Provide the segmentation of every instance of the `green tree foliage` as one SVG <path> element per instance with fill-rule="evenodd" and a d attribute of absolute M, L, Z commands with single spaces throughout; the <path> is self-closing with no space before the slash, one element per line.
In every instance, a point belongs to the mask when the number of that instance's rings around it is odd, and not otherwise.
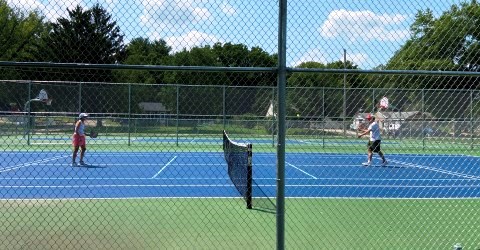
<path fill-rule="evenodd" d="M 408 70 L 453 71 L 467 71 L 480 72 L 480 5 L 474 0 L 456 5 L 452 5 L 450 9 L 444 12 L 436 18 L 431 10 L 418 11 L 414 21 L 410 28 L 411 32 L 411 37 L 389 61 L 385 69 Z M 408 76 L 381 76 L 376 78 L 376 82 L 387 83 L 385 87 L 417 89 L 478 89 L 479 85 L 474 77 L 448 76 L 437 77 L 429 76 Z M 420 102 L 421 98 L 414 95 L 406 95 L 404 96 L 391 96 L 392 100 L 397 98 L 396 105 L 399 110 L 404 110 L 413 107 L 417 109 L 423 108 L 437 117 L 455 113 L 457 117 L 468 116 L 468 109 L 459 109 L 450 104 L 451 110 L 438 109 L 437 99 L 426 96 L 424 108 Z M 455 103 L 470 103 L 468 95 L 465 95 L 463 99 L 457 99 Z"/>
<path fill-rule="evenodd" d="M 84 10 L 82 7 L 78 6 L 68 11 L 68 17 L 61 17 L 51 24 L 52 28 L 49 34 L 45 38 L 45 46 L 42 60 L 59 63 L 105 64 L 113 64 L 122 62 L 125 54 L 125 47 L 120 29 L 112 19 L 110 14 L 97 3 L 92 8 Z M 119 98 L 124 94 L 119 92 L 120 90 L 113 85 L 109 85 L 88 93 L 82 93 L 82 109 L 92 112 L 111 112 L 118 110 L 117 106 L 126 106 L 121 101 L 126 102 L 125 98 Z M 56 69 L 52 70 L 46 70 L 39 75 L 46 80 L 52 80 L 90 82 L 112 82 L 114 78 L 112 70 L 106 69 Z M 65 97 L 65 103 L 57 106 L 67 106 L 68 100 L 77 98 L 78 94 L 64 88 L 65 92 L 58 91 L 55 95 Z M 112 96 L 117 96 L 118 98 L 112 99 Z M 57 99 L 57 103 L 62 100 Z"/>
<path fill-rule="evenodd" d="M 213 47 L 213 53 L 217 56 L 218 64 L 225 67 L 276 67 L 276 55 L 270 55 L 259 47 L 254 47 L 249 50 L 247 46 L 240 44 L 224 43 L 226 44 L 216 43 Z M 275 74 L 269 73 L 245 73 L 231 72 L 227 74 L 230 83 L 227 85 L 256 86 L 276 86 L 276 79 Z"/>
<path fill-rule="evenodd" d="M 34 58 L 34 52 L 37 48 L 38 40 L 36 38 L 45 30 L 45 26 L 43 22 L 43 17 L 36 12 L 24 13 L 11 8 L 8 5 L 4 0 L 0 0 L 0 60 L 7 61 L 32 61 Z"/>
<path fill-rule="evenodd" d="M 290 87 L 287 93 L 287 103 L 290 104 L 287 110 L 287 115 L 294 116 L 298 114 L 302 117 L 319 117 L 323 116 L 338 117 L 342 115 L 341 111 L 343 106 L 343 87 L 357 87 L 362 84 L 362 80 L 363 76 L 355 75 L 316 73 L 305 73 L 292 73 L 288 78 L 288 86 Z M 338 61 L 325 64 L 310 61 L 302 63 L 298 66 L 299 68 L 332 69 L 358 69 L 358 66 L 349 61 L 344 62 Z M 354 107 L 349 108 L 349 105 L 354 105 L 358 102 L 355 95 L 347 95 L 347 110 L 353 110 L 346 113 L 355 113 Z"/>
<path fill-rule="evenodd" d="M 36 38 L 46 31 L 46 26 L 43 22 L 43 17 L 36 12 L 23 12 L 10 7 L 5 0 L 0 0 L 0 61 L 35 61 L 35 56 L 38 50 L 40 41 Z M 27 95 L 27 88 L 23 86 L 17 85 L 17 91 L 10 91 L 5 88 L 11 88 L 11 85 L 2 84 L 0 87 L 0 109 L 9 109 L 9 103 L 17 103 L 17 105 L 23 105 Z M 0 79 L 10 80 L 13 79 L 30 79 L 29 70 L 20 70 L 12 68 L 0 68 Z"/>
<path fill-rule="evenodd" d="M 411 30 L 412 36 L 402 47 L 389 61 L 386 66 L 386 69 L 419 70 L 466 71 L 480 71 L 480 21 L 480 6 L 475 0 L 468 2 L 464 2 L 459 5 L 454 5 L 447 11 L 437 18 L 434 17 L 431 10 L 418 11 L 414 22 L 411 26 Z M 439 79 L 426 76 L 414 76 L 410 77 L 397 77 L 391 78 L 397 87 L 426 88 L 470 88 L 476 86 L 472 79 L 460 77 L 446 77 Z"/>
<path fill-rule="evenodd" d="M 136 83 L 145 83 L 142 85 L 137 85 L 129 90 L 132 97 L 132 103 L 137 104 L 141 102 L 161 102 L 161 91 L 173 91 L 169 88 L 152 87 L 152 84 L 160 84 L 165 83 L 164 76 L 165 72 L 159 71 L 129 70 L 115 70 L 115 77 L 117 82 Z M 126 46 L 125 53 L 125 58 L 122 64 L 133 65 L 164 65 L 168 64 L 171 47 L 168 46 L 164 40 L 160 40 L 150 41 L 149 39 L 140 37 L 134 39 Z M 137 105 L 132 106 L 134 112 L 142 112 Z M 175 96 L 175 91 L 171 93 Z"/>
<path fill-rule="evenodd" d="M 44 60 L 53 62 L 66 63 L 112 64 L 119 63 L 123 60 L 125 52 L 125 46 L 123 42 L 124 37 L 116 23 L 107 12 L 107 11 L 97 4 L 90 9 L 85 10 L 81 7 L 77 6 L 73 9 L 68 11 L 68 18 L 62 17 L 52 24 L 52 29 L 46 40 L 46 46 L 44 52 Z M 67 73 L 63 72 L 56 77 L 67 80 L 99 82 L 112 80 L 112 75 L 110 70 L 72 70 Z"/>
<path fill-rule="evenodd" d="M 195 47 L 190 50 L 185 49 L 172 55 L 169 64 L 180 66 L 206 66 L 229 67 L 273 67 L 276 63 L 276 57 L 271 55 L 257 47 L 249 49 L 243 44 L 236 44 L 228 43 L 224 44 L 218 43 L 212 46 Z M 202 72 L 174 71 L 165 74 L 165 82 L 172 83 L 190 85 L 242 86 L 276 86 L 276 78 L 274 73 L 226 72 Z M 179 110 L 181 114 L 222 114 L 223 96 L 223 92 L 222 88 L 215 87 L 207 88 L 201 88 L 193 86 L 179 88 L 181 98 L 178 100 Z M 260 114 L 260 110 L 267 109 L 270 99 L 266 99 L 262 94 L 248 94 L 241 91 L 233 90 L 229 89 L 226 94 L 233 97 L 242 95 L 245 97 L 240 99 L 229 98 L 229 106 L 235 108 L 228 113 L 244 113 L 251 112 Z M 173 89 L 169 88 L 165 88 L 166 93 L 162 91 L 162 99 L 167 101 L 166 106 L 171 110 L 176 107 L 176 99 L 171 98 Z M 245 102 L 245 98 L 248 98 L 249 102 Z"/>

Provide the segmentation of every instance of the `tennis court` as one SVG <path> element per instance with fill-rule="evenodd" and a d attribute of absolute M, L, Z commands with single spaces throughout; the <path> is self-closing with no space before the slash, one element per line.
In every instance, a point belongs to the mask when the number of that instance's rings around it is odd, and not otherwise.
<path fill-rule="evenodd" d="M 5 199 L 119 198 L 160 197 L 219 197 L 239 197 L 238 193 L 229 178 L 223 152 L 88 152 L 86 159 L 88 166 L 71 167 L 71 155 L 67 152 L 29 152 L 1 151 L 0 161 L 9 163 L 0 169 L 0 195 Z M 373 159 L 378 164 L 365 168 L 361 164 L 367 157 L 363 154 L 286 153 L 286 197 L 359 198 L 480 198 L 480 158 L 466 155 L 387 154 L 389 164 L 385 167 L 380 165 L 380 159 Z M 254 192 L 253 197 L 265 196 L 276 197 L 276 157 L 274 153 L 253 152 L 253 175 L 256 186 L 263 190 L 262 195 Z"/>

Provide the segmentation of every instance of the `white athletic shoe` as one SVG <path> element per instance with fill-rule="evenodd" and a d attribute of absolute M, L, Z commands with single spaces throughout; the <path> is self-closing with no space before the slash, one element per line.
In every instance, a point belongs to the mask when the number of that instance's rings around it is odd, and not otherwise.
<path fill-rule="evenodd" d="M 385 161 L 380 165 L 385 166 L 387 166 L 388 162 L 386 161 Z"/>
<path fill-rule="evenodd" d="M 80 161 L 80 165 L 83 166 L 87 165 L 84 161 Z"/>
<path fill-rule="evenodd" d="M 370 166 L 371 164 L 371 162 L 365 162 L 361 164 L 364 166 Z"/>

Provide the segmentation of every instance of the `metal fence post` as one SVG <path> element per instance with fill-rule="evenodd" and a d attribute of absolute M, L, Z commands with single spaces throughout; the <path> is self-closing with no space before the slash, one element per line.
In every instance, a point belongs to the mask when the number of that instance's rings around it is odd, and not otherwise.
<path fill-rule="evenodd" d="M 28 88 L 28 101 L 27 110 L 28 108 L 27 117 L 27 145 L 31 146 L 30 141 L 30 132 L 32 124 L 31 123 L 31 104 L 30 100 L 32 99 L 31 97 L 31 93 L 32 83 L 33 82 L 29 81 Z"/>
<path fill-rule="evenodd" d="M 277 218 L 276 222 L 277 234 L 277 250 L 283 250 L 285 247 L 285 241 L 284 237 L 285 233 L 285 179 L 285 144 L 286 130 L 285 126 L 286 120 L 286 75 L 287 71 L 286 64 L 287 13 L 287 0 L 279 0 L 279 17 L 278 40 L 278 70 L 277 74 L 278 80 L 278 123 L 277 166 L 277 207 L 276 212 Z"/>
<path fill-rule="evenodd" d="M 473 103 L 473 90 L 470 90 L 470 128 L 471 144 L 471 148 L 473 151 L 474 147 L 474 126 Z"/>
<path fill-rule="evenodd" d="M 325 89 L 326 88 L 322 87 L 322 120 L 322 148 L 325 148 L 325 129 L 326 125 L 325 112 Z"/>
<path fill-rule="evenodd" d="M 222 107 L 223 108 L 222 112 L 223 116 L 223 130 L 227 129 L 226 128 L 226 86 L 224 85 L 222 86 L 223 94 L 222 92 L 223 96 Z"/>
<path fill-rule="evenodd" d="M 129 82 L 128 87 L 128 146 L 132 145 L 131 144 L 131 85 Z"/>
<path fill-rule="evenodd" d="M 272 143 L 272 147 L 275 147 L 275 134 L 276 128 L 275 124 L 276 120 L 275 103 L 275 88 L 272 88 L 272 98 L 270 104 L 272 108 L 272 121 L 271 125 Z"/>
<path fill-rule="evenodd" d="M 421 92 L 421 104 L 422 120 L 422 150 L 425 150 L 425 128 L 424 124 L 425 118 L 425 112 L 424 95 L 424 89 L 422 89 Z"/>
<path fill-rule="evenodd" d="M 80 82 L 78 86 L 78 110 L 77 108 L 78 113 L 81 113 L 82 111 L 82 82 Z"/>
<path fill-rule="evenodd" d="M 180 86 L 176 85 L 176 146 L 179 146 L 179 87 Z"/>

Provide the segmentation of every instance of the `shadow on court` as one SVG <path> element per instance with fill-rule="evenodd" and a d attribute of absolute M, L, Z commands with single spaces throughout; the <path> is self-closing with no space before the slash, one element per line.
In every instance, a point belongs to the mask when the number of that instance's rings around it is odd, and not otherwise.
<path fill-rule="evenodd" d="M 100 166 L 87 164 L 85 165 L 79 165 L 72 167 L 75 168 L 89 168 L 93 169 L 98 168 L 108 168 L 105 166 Z"/>

